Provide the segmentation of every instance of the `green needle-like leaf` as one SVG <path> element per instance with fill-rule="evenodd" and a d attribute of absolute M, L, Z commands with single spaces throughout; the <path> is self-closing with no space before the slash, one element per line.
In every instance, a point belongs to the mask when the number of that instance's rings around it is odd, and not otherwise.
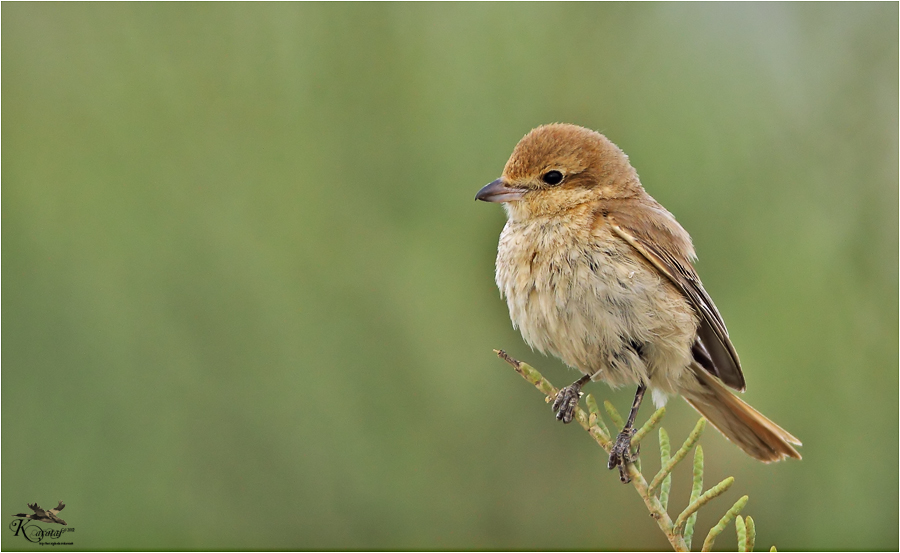
<path fill-rule="evenodd" d="M 664 428 L 660 427 L 659 431 L 661 466 L 665 466 L 670 458 L 671 449 L 668 434 Z M 668 506 L 668 502 L 671 485 L 671 473 L 665 478 L 660 487 L 659 501 L 663 509 L 667 510 Z"/>
<path fill-rule="evenodd" d="M 670 439 L 665 429 L 659 427 L 661 468 L 649 485 L 640 469 L 640 463 L 628 463 L 627 468 L 632 484 L 675 551 L 689 551 L 698 510 L 712 499 L 725 492 L 735 481 L 731 476 L 703 494 L 704 455 L 701 446 L 696 446 L 693 465 L 693 481 L 690 503 L 674 522 L 667 512 L 671 483 L 671 471 L 697 443 L 707 423 L 706 419 L 701 418 L 681 447 L 672 456 Z M 575 419 L 608 454 L 612 443 L 595 399 L 588 393 L 585 398 L 587 410 L 575 407 Z M 508 363 L 524 378 L 544 394 L 549 402 L 559 391 L 534 368 L 509 356 L 505 352 L 495 350 L 499 357 Z M 738 516 L 748 501 L 748 496 L 742 496 L 708 533 L 702 551 L 710 551 L 717 537 L 732 519 Z M 739 548 L 743 551 L 753 551 L 756 534 L 753 518 L 747 517 L 736 522 L 739 538 Z M 633 442 L 637 443 L 658 425 L 664 413 L 664 409 L 658 409 L 633 437 Z M 609 416 L 619 428 L 623 427 L 624 421 L 610 401 L 605 401 L 604 405 Z M 771 551 L 777 551 L 773 545 Z"/>
<path fill-rule="evenodd" d="M 614 424 L 617 430 L 621 431 L 624 427 L 624 421 L 621 416 L 611 402 L 607 400 L 604 401 L 604 406 L 610 418 Z"/>
<path fill-rule="evenodd" d="M 745 495 L 738 500 L 726 513 L 714 527 L 710 531 L 704 541 L 701 551 L 705 552 L 711 550 L 718 535 L 722 533 L 727 526 L 741 511 L 749 500 L 749 497 Z"/>
<path fill-rule="evenodd" d="M 754 520 L 749 516 L 745 517 L 746 535 L 746 541 L 744 550 L 748 552 L 754 551 L 755 547 L 756 532 Z"/>
<path fill-rule="evenodd" d="M 740 553 L 746 553 L 746 530 L 744 522 L 741 516 L 736 516 L 735 521 L 735 525 L 737 537 L 737 551 Z"/>
<path fill-rule="evenodd" d="M 607 442 L 609 441 L 610 433 L 602 418 L 600 411 L 595 399 L 591 394 L 586 394 L 585 401 L 589 411 L 590 415 L 589 423 L 594 426 L 598 427 Z"/>
<path fill-rule="evenodd" d="M 590 394 L 585 394 L 585 402 L 588 408 L 590 414 L 600 415 L 599 408 L 594 397 Z"/>
<path fill-rule="evenodd" d="M 702 494 L 704 465 L 704 458 L 702 446 L 698 444 L 695 450 L 693 465 L 693 478 L 692 489 L 689 504 L 696 502 Z M 690 548 L 694 531 L 694 528 L 697 517 L 697 513 L 693 513 L 686 521 L 683 535 L 688 548 Z"/>
<path fill-rule="evenodd" d="M 701 418 L 680 449 L 676 452 L 665 466 L 664 465 L 650 483 L 650 490 L 651 494 L 661 484 L 663 480 L 686 455 L 698 440 L 702 434 L 707 422 L 705 418 Z"/>
<path fill-rule="evenodd" d="M 648 420 L 633 436 L 631 442 L 632 446 L 635 446 L 639 444 L 643 438 L 657 426 L 665 414 L 665 407 L 661 407 L 656 411 L 654 412 Z"/>
<path fill-rule="evenodd" d="M 722 494 L 730 488 L 734 481 L 734 477 L 728 477 L 718 484 L 703 494 L 689 505 L 677 518 L 675 522 L 675 527 L 676 531 L 680 531 L 689 517 L 695 513 L 708 502 Z"/>

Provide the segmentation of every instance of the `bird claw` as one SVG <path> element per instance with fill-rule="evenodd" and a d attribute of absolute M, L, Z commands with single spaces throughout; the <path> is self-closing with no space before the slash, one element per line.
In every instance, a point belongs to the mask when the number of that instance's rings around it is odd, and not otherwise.
<path fill-rule="evenodd" d="M 608 469 L 619 468 L 620 476 L 620 480 L 624 483 L 629 483 L 631 480 L 628 470 L 627 465 L 634 462 L 638 455 L 639 451 L 639 446 L 632 454 L 631 447 L 631 439 L 636 432 L 634 428 L 627 428 L 619 433 L 610 453 L 608 464 Z"/>
<path fill-rule="evenodd" d="M 557 413 L 556 418 L 566 424 L 570 423 L 573 420 L 578 401 L 582 395 L 581 390 L 582 386 L 578 381 L 569 386 L 560 389 L 552 406 L 552 410 Z"/>

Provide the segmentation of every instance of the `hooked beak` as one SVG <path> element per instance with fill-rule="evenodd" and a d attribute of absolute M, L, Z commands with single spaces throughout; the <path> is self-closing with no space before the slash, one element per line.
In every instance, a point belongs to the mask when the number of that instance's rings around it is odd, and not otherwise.
<path fill-rule="evenodd" d="M 488 202 L 500 203 L 521 200 L 524 194 L 524 190 L 508 187 L 503 178 L 499 178 L 484 186 L 476 195 L 474 199 Z"/>

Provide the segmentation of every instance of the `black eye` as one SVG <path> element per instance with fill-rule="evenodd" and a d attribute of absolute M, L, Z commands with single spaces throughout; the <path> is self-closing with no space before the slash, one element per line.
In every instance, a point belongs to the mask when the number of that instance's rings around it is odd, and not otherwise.
<path fill-rule="evenodd" d="M 560 183 L 563 179 L 563 174 L 559 171 L 555 170 L 551 170 L 546 173 L 542 176 L 542 181 L 549 185 L 556 185 Z"/>

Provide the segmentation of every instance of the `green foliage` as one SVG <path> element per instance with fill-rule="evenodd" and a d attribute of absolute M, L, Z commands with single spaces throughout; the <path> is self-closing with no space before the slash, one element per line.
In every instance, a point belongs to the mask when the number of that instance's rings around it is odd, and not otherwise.
<path fill-rule="evenodd" d="M 668 434 L 663 428 L 659 428 L 661 468 L 648 486 L 637 462 L 627 467 L 633 484 L 675 551 L 689 551 L 691 544 L 698 511 L 714 499 L 727 492 L 734 482 L 733 476 L 726 478 L 703 493 L 703 479 L 704 457 L 702 448 L 697 444 L 706 426 L 706 420 L 701 418 L 697 423 L 675 455 L 670 456 L 670 444 Z M 725 529 L 731 521 L 735 520 L 738 551 L 753 551 L 756 537 L 755 523 L 752 518 L 742 519 L 739 515 L 750 499 L 745 494 L 734 504 L 710 530 L 703 543 L 701 551 L 711 551 L 716 539 Z M 694 448 L 692 489 L 689 505 L 672 521 L 667 511 L 672 471 L 686 456 Z M 576 419 L 608 454 L 611 446 L 610 433 L 601 419 L 595 399 L 589 393 L 586 398 L 589 414 L 576 407 Z M 526 363 L 516 360 L 501 350 L 495 350 L 498 356 L 509 364 L 522 376 L 545 394 L 547 402 L 554 398 L 558 390 L 534 368 Z M 643 438 L 659 424 L 665 413 L 664 406 L 655 412 L 634 436 Z M 621 429 L 625 422 L 610 401 L 604 401 L 605 408 L 616 428 Z"/>
<path fill-rule="evenodd" d="M 674 468 L 679 463 L 680 463 L 699 439 L 703 432 L 707 423 L 706 419 L 700 418 L 692 431 L 684 443 L 654 477 L 650 485 L 650 492 L 654 491 L 663 480 Z"/>
<path fill-rule="evenodd" d="M 656 428 L 665 414 L 665 407 L 661 407 L 655 411 L 644 425 L 639 429 L 636 432 L 632 438 L 631 442 L 633 446 L 639 445 L 643 438 Z"/>
<path fill-rule="evenodd" d="M 604 406 L 607 413 L 615 426 L 619 428 L 624 428 L 624 420 L 617 410 L 609 400 L 604 400 Z"/>
<path fill-rule="evenodd" d="M 702 447 L 698 444 L 695 450 L 692 472 L 693 477 L 692 482 L 692 489 L 689 502 L 692 504 L 700 498 L 702 492 L 703 482 L 703 464 L 704 460 Z M 688 548 L 690 548 L 692 541 L 694 526 L 697 516 L 696 512 L 687 519 L 685 526 L 684 537 Z"/>
<path fill-rule="evenodd" d="M 735 517 L 735 524 L 737 536 L 738 552 L 750 552 L 754 551 L 756 534 L 755 525 L 752 517 L 748 516 L 744 519 L 740 516 Z"/>
<path fill-rule="evenodd" d="M 660 452 L 661 466 L 665 466 L 671 457 L 670 444 L 668 434 L 664 428 L 660 428 L 659 432 Z M 659 500 L 663 509 L 668 509 L 668 504 L 669 494 L 671 487 L 671 474 L 666 476 L 660 487 Z M 690 543 L 686 528 L 685 539 L 689 547 Z"/>
<path fill-rule="evenodd" d="M 701 551 L 711 551 L 717 537 L 724 531 L 727 526 L 743 509 L 749 500 L 749 497 L 745 495 L 736 501 L 735 503 L 709 532 L 703 544 Z"/>

